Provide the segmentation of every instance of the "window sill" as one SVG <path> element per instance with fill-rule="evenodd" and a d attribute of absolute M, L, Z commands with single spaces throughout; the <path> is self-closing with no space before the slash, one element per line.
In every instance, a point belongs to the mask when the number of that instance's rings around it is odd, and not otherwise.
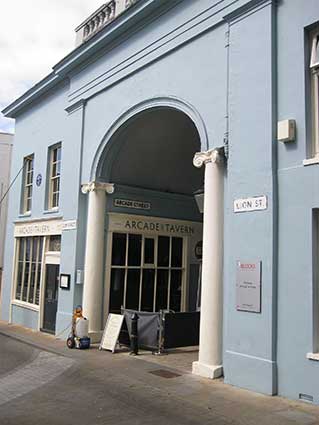
<path fill-rule="evenodd" d="M 43 213 L 44 214 L 52 214 L 59 213 L 59 208 L 53 208 L 55 209 L 44 210 Z"/>
<path fill-rule="evenodd" d="M 12 305 L 16 305 L 20 307 L 21 307 L 38 312 L 39 312 L 40 308 L 38 305 L 33 304 L 19 300 L 13 300 L 12 303 Z"/>
<path fill-rule="evenodd" d="M 319 164 L 319 156 L 317 156 L 307 159 L 303 160 L 303 165 L 306 166 L 310 165 Z"/>
<path fill-rule="evenodd" d="M 309 360 L 318 361 L 319 361 L 319 353 L 307 353 L 307 357 Z"/>
<path fill-rule="evenodd" d="M 20 218 L 26 218 L 31 217 L 31 212 L 25 212 L 27 213 L 22 213 L 17 216 Z"/>

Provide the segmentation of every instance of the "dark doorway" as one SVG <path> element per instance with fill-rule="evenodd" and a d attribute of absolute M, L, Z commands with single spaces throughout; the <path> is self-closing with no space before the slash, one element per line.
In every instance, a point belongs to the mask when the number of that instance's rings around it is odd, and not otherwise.
<path fill-rule="evenodd" d="M 185 266 L 183 262 L 184 242 L 182 237 L 176 237 L 160 235 L 121 233 L 113 233 L 112 242 L 111 282 L 110 297 L 110 313 L 120 313 L 122 306 L 127 309 L 152 312 L 166 310 L 181 311 L 182 284 L 185 272 Z"/>
<path fill-rule="evenodd" d="M 45 290 L 44 309 L 43 330 L 50 333 L 55 333 L 57 308 L 58 298 L 59 276 L 59 265 L 51 264 L 46 264 L 46 281 Z"/>

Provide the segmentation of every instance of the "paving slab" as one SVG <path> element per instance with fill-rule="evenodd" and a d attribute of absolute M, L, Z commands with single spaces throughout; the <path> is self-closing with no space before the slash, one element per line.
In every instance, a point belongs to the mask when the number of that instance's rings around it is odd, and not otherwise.
<path fill-rule="evenodd" d="M 19 369 L 14 368 L 12 372 L 13 383 L 5 380 L 9 375 L 0 376 L 0 397 L 1 425 L 33 425 L 46 423 L 54 425 L 65 425 L 75 422 L 86 424 L 113 424 L 160 425 L 164 424 L 185 425 L 209 424 L 217 425 L 319 425 L 319 407 L 306 403 L 287 400 L 281 397 L 270 397 L 224 384 L 222 379 L 212 381 L 191 374 L 191 363 L 197 355 L 196 348 L 176 350 L 165 356 L 155 356 L 148 352 L 141 351 L 140 355 L 135 357 L 123 350 L 114 354 L 104 351 L 98 351 L 98 345 L 89 350 L 68 350 L 64 341 L 56 340 L 53 336 L 0 322 L 0 335 L 10 336 L 22 347 L 33 347 L 39 359 L 43 358 L 43 363 L 37 363 L 29 356 L 30 366 Z M 29 386 L 27 391 L 18 392 L 17 387 L 27 387 L 27 382 L 32 379 L 32 369 L 34 369 L 34 386 Z M 4 392 L 3 397 L 9 397 L 1 405 L 1 388 L 9 388 L 8 394 Z M 44 366 L 45 371 L 39 373 Z"/>

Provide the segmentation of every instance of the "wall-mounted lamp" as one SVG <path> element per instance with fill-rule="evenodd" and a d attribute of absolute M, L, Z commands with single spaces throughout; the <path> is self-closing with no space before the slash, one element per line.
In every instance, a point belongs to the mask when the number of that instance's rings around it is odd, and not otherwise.
<path fill-rule="evenodd" d="M 204 210 L 204 189 L 202 188 L 200 189 L 199 189 L 193 193 L 196 203 L 201 214 Z"/>

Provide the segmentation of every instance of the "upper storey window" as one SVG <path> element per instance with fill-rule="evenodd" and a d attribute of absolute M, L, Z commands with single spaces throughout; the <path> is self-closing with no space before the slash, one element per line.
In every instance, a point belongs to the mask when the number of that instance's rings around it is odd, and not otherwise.
<path fill-rule="evenodd" d="M 315 28 L 317 29 L 311 34 L 311 57 L 310 61 L 311 81 L 312 113 L 312 127 L 313 149 L 313 156 L 319 157 L 319 28 Z"/>
<path fill-rule="evenodd" d="M 23 185 L 22 214 L 26 214 L 31 212 L 32 204 L 33 179 L 34 156 L 35 155 L 31 155 L 25 158 L 24 159 L 24 168 L 23 181 Z"/>
<path fill-rule="evenodd" d="M 49 209 L 59 209 L 60 189 L 61 162 L 61 143 L 50 148 L 49 153 L 49 178 L 48 205 Z"/>

